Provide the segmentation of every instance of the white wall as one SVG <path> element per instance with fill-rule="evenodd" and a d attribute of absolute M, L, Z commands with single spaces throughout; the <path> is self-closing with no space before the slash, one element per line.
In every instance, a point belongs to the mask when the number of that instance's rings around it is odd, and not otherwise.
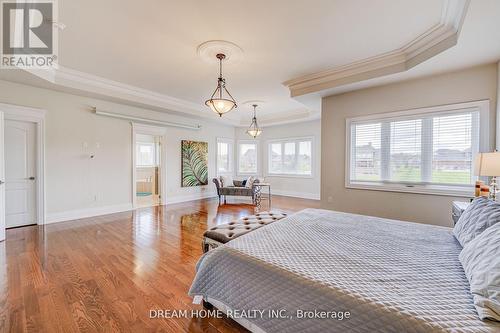
<path fill-rule="evenodd" d="M 167 133 L 167 162 L 166 169 L 168 186 L 165 194 L 167 202 L 179 202 L 215 195 L 215 189 L 210 180 L 215 174 L 216 157 L 215 152 L 217 135 L 224 132 L 227 137 L 234 138 L 234 128 L 213 122 L 196 121 L 191 119 L 100 100 L 63 93 L 4 81 L 0 81 L 0 103 L 12 104 L 38 108 L 47 110 L 46 121 L 46 195 L 47 221 L 51 222 L 132 209 L 132 128 L 128 121 L 98 116 L 90 111 L 93 106 L 105 111 L 189 124 L 202 123 L 203 128 L 199 131 L 169 127 Z M 182 139 L 205 141 L 209 143 L 209 182 L 208 186 L 181 188 L 181 149 L 180 144 Z M 95 159 L 89 159 L 90 153 L 95 153 Z M 83 147 L 86 142 L 89 148 Z"/>
<path fill-rule="evenodd" d="M 496 137 L 496 149 L 500 151 L 500 60 L 497 64 L 497 111 L 496 115 L 497 129 L 497 133 L 499 133 Z"/>
<path fill-rule="evenodd" d="M 321 165 L 320 161 L 321 147 L 321 120 L 315 120 L 306 122 L 272 126 L 263 128 L 263 133 L 256 139 L 259 143 L 259 176 L 264 177 L 271 185 L 273 195 L 274 194 L 292 196 L 319 200 L 320 194 Z M 300 177 L 270 176 L 267 174 L 268 156 L 267 141 L 277 139 L 293 138 L 296 137 L 313 137 L 314 142 L 313 149 L 313 176 L 308 178 Z M 236 128 L 235 170 L 237 167 L 237 146 L 238 140 L 247 140 L 252 139 L 246 132 L 247 128 Z M 236 179 L 243 179 L 245 176 L 238 175 L 236 169 Z"/>
<path fill-rule="evenodd" d="M 324 98 L 322 106 L 322 174 L 321 191 L 322 207 L 335 210 L 447 226 L 451 226 L 451 201 L 458 199 L 463 201 L 468 199 L 442 196 L 349 189 L 345 188 L 345 148 L 346 118 L 393 111 L 488 99 L 490 100 L 490 143 L 492 148 L 495 140 L 495 124 L 497 101 L 497 64 L 490 64 L 455 72 L 351 92 Z"/>

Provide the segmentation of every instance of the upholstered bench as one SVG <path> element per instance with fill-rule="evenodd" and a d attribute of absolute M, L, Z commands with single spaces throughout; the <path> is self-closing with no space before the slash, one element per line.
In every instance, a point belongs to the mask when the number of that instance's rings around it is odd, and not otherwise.
<path fill-rule="evenodd" d="M 216 226 L 208 230 L 204 233 L 203 244 L 203 251 L 207 252 L 238 237 L 271 223 L 281 219 L 287 216 L 287 214 L 280 212 L 272 212 L 262 212 L 233 221 L 229 223 Z"/>

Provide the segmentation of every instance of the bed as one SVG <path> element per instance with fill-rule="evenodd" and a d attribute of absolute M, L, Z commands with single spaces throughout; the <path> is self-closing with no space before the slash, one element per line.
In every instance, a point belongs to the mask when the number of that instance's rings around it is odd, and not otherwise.
<path fill-rule="evenodd" d="M 479 320 L 469 289 L 469 284 L 458 258 L 461 247 L 449 228 L 315 209 L 306 209 L 277 222 L 240 237 L 219 248 L 206 253 L 197 264 L 197 273 L 190 290 L 190 295 L 201 295 L 207 301 L 224 311 L 242 311 L 235 320 L 253 332 L 490 332 L 500 332 L 500 322 Z"/>

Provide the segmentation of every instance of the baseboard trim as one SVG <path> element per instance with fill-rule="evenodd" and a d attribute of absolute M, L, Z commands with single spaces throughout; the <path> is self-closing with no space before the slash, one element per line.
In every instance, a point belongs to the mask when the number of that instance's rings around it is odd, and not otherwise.
<path fill-rule="evenodd" d="M 272 195 L 277 195 L 291 197 L 307 199 L 316 200 L 320 200 L 320 194 L 309 193 L 303 192 L 296 192 L 292 191 L 278 190 L 272 189 L 271 191 Z"/>
<path fill-rule="evenodd" d="M 115 205 L 109 206 L 95 207 L 84 209 L 75 210 L 53 213 L 48 213 L 46 220 L 46 224 L 49 224 L 74 220 L 86 218 L 117 213 L 121 212 L 130 211 L 134 209 L 132 203 Z"/>
<path fill-rule="evenodd" d="M 50 224 L 75 220 L 117 213 L 134 210 L 133 203 L 125 204 L 97 207 L 75 210 L 52 213 L 47 214 L 46 224 Z M 180 203 L 215 197 L 218 195 L 214 192 L 199 194 L 201 193 L 171 197 L 166 200 L 168 204 Z"/>
<path fill-rule="evenodd" d="M 198 193 L 186 195 L 167 197 L 166 202 L 166 204 L 173 204 L 187 202 L 192 201 L 209 198 L 217 197 L 217 193 L 215 192 L 209 192 L 207 193 Z"/>
<path fill-rule="evenodd" d="M 52 213 L 47 214 L 46 224 L 50 224 L 75 220 L 117 213 L 134 210 L 132 203 L 125 204 L 97 207 Z M 194 201 L 204 199 L 217 197 L 216 192 L 210 192 L 208 193 L 198 193 L 167 198 L 166 204 L 173 204 Z M 306 199 L 319 200 L 321 195 L 317 194 L 278 190 L 272 190 L 272 194 L 275 195 L 302 198 Z"/>

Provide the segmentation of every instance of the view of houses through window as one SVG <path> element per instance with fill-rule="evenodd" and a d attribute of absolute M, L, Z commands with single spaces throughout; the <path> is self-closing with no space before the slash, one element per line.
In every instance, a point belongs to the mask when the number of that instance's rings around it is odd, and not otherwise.
<path fill-rule="evenodd" d="M 456 113 L 436 114 L 415 116 L 411 118 L 380 120 L 360 123 L 352 122 L 351 127 L 351 181 L 375 182 L 420 183 L 462 185 L 471 185 L 474 180 L 473 159 L 479 150 L 479 111 L 462 111 Z"/>

